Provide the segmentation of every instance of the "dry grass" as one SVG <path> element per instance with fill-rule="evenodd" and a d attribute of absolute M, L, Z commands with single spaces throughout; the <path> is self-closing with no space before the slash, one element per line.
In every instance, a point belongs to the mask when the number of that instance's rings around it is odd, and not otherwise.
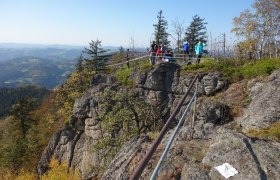
<path fill-rule="evenodd" d="M 251 137 L 266 138 L 270 138 L 275 140 L 279 142 L 280 142 L 280 122 L 276 122 L 274 123 L 268 128 L 263 129 L 259 130 L 251 130 L 246 134 Z"/>
<path fill-rule="evenodd" d="M 227 90 L 220 93 L 215 96 L 216 100 L 221 101 L 227 104 L 230 108 L 230 114 L 234 117 L 239 117 L 243 115 L 243 108 L 247 106 L 250 102 L 251 100 L 248 96 L 247 89 L 247 85 L 248 81 L 246 80 L 244 80 L 237 83 L 232 84 Z"/>

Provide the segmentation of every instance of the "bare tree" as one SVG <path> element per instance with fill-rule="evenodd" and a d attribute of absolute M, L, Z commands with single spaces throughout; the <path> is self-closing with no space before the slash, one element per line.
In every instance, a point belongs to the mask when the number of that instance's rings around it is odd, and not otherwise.
<path fill-rule="evenodd" d="M 135 51 L 135 40 L 134 35 L 130 35 L 130 37 L 129 48 L 132 50 L 130 51 L 134 53 Z"/>
<path fill-rule="evenodd" d="M 172 27 L 171 31 L 172 33 L 170 34 L 172 38 L 176 41 L 177 48 L 178 52 L 180 50 L 180 46 L 182 43 L 182 35 L 184 32 L 184 21 L 180 21 L 178 17 L 175 17 L 177 18 L 173 21 L 172 22 Z"/>

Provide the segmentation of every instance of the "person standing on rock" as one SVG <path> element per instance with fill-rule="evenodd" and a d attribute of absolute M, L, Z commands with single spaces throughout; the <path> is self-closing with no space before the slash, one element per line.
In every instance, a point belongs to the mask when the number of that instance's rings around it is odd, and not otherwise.
<path fill-rule="evenodd" d="M 195 51 L 197 59 L 196 60 L 196 64 L 200 64 L 200 58 L 202 57 L 203 51 L 203 47 L 207 45 L 206 44 L 201 42 L 200 40 L 196 45 L 195 47 Z"/>
<path fill-rule="evenodd" d="M 184 58 L 184 60 L 187 56 L 189 62 L 190 59 L 189 52 L 189 44 L 187 40 L 187 38 L 183 44 Z"/>
<path fill-rule="evenodd" d="M 154 40 L 153 43 L 151 45 L 149 50 L 150 54 L 150 62 L 153 66 L 155 63 L 156 54 L 158 47 L 158 46 Z"/>

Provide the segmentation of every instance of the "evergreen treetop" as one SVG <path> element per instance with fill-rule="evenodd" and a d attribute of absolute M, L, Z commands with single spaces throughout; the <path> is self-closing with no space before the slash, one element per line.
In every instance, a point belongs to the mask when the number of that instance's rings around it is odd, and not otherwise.
<path fill-rule="evenodd" d="M 157 16 L 158 21 L 157 24 L 153 24 L 154 28 L 155 26 L 155 31 L 154 33 L 155 37 L 155 41 L 157 44 L 161 44 L 167 47 L 169 46 L 170 42 L 168 39 L 169 34 L 166 32 L 168 28 L 168 24 L 166 20 L 165 20 L 163 15 L 162 14 L 162 10 L 160 10 Z"/>
<path fill-rule="evenodd" d="M 187 39 L 189 43 L 190 47 L 190 52 L 194 52 L 195 45 L 196 45 L 198 41 L 200 41 L 206 43 L 207 41 L 206 30 L 207 30 L 205 25 L 208 24 L 206 23 L 204 18 L 200 18 L 198 15 L 194 15 L 196 16 L 193 16 L 193 19 L 191 23 L 188 27 L 185 34 L 185 39 Z"/>
<path fill-rule="evenodd" d="M 97 72 L 100 70 L 104 69 L 105 65 L 105 62 L 109 59 L 110 55 L 105 53 L 109 51 L 110 50 L 106 50 L 101 47 L 101 41 L 98 40 L 89 42 L 89 48 L 84 48 L 86 49 L 82 52 L 87 54 L 84 56 L 86 57 L 85 60 L 89 66 L 95 70 Z"/>

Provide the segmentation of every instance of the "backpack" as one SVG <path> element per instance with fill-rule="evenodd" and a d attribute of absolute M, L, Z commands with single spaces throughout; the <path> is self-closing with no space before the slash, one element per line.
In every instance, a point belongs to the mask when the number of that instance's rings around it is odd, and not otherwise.
<path fill-rule="evenodd" d="M 152 52 L 156 52 L 158 48 L 157 44 L 152 44 L 150 49 Z"/>

